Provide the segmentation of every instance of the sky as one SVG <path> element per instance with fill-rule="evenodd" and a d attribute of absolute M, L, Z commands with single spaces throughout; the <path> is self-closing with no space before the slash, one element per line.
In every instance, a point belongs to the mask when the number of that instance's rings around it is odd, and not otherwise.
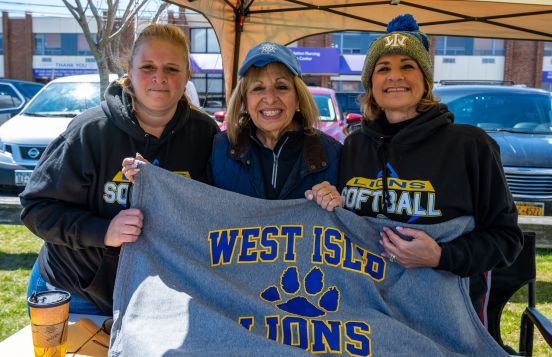
<path fill-rule="evenodd" d="M 9 12 L 11 16 L 19 15 L 23 16 L 26 11 L 32 12 L 36 15 L 46 15 L 50 16 L 55 15 L 70 16 L 69 12 L 61 0 L 14 0 L 10 1 L 0 1 L 0 10 Z"/>
<path fill-rule="evenodd" d="M 24 16 L 25 12 L 32 12 L 34 16 L 71 16 L 64 4 L 61 0 L 7 0 L 9 1 L 0 0 L 0 11 L 6 11 L 10 13 L 10 17 L 20 16 Z M 149 7 L 150 11 L 154 11 L 162 0 L 150 0 L 150 4 Z M 101 8 L 106 4 L 106 0 L 95 0 L 95 4 Z M 80 0 L 84 7 L 87 1 L 85 0 Z M 121 3 L 126 4 L 128 0 L 122 0 Z M 72 0 L 69 2 L 74 3 Z"/>

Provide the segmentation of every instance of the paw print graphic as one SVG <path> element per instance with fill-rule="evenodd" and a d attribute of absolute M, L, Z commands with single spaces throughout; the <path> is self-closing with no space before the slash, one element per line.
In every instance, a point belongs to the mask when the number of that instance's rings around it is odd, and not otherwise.
<path fill-rule="evenodd" d="M 317 317 L 325 315 L 328 312 L 336 312 L 339 307 L 340 293 L 336 286 L 331 286 L 323 292 L 324 288 L 324 273 L 320 268 L 316 267 L 312 268 L 304 277 L 304 291 L 309 298 L 297 295 L 301 292 L 301 285 L 299 273 L 297 267 L 288 267 L 282 274 L 280 280 L 280 287 L 282 292 L 288 295 L 287 301 L 283 301 L 279 288 L 274 285 L 267 287 L 260 295 L 263 300 L 273 303 L 281 310 L 297 315 L 308 317 Z M 315 303 L 309 301 L 319 299 Z"/>

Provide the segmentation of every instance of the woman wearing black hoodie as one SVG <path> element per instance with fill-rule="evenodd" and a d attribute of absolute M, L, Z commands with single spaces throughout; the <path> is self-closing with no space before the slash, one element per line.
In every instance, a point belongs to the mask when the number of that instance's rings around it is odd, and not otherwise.
<path fill-rule="evenodd" d="M 470 294 L 477 311 L 482 307 L 486 286 L 484 273 L 494 268 L 511 264 L 520 252 L 523 241 L 522 234 L 517 224 L 517 212 L 504 175 L 497 144 L 481 129 L 471 126 L 453 124 L 453 115 L 444 104 L 438 103 L 432 94 L 433 72 L 428 52 L 429 44 L 427 36 L 420 32 L 412 15 L 403 15 L 390 22 L 386 34 L 371 45 L 366 58 L 362 74 L 362 83 L 366 90 L 363 105 L 365 118 L 360 129 L 346 138 L 341 160 L 339 186 L 345 206 L 363 216 L 380 217 L 406 223 L 429 224 L 439 223 L 461 216 L 474 216 L 476 225 L 473 231 L 448 243 L 438 244 L 424 231 L 398 227 L 394 230 L 386 229 L 380 234 L 383 253 L 390 261 L 406 268 L 427 267 L 448 271 L 463 277 L 470 277 Z M 403 240 L 397 233 L 408 238 Z"/>
<path fill-rule="evenodd" d="M 121 174 L 121 160 L 138 152 L 151 162 L 164 168 L 201 181 L 209 181 L 208 164 L 214 135 L 219 131 L 218 126 L 207 115 L 190 105 L 185 95 L 186 82 L 189 78 L 189 65 L 188 40 L 177 27 L 170 25 L 150 25 L 142 31 L 134 44 L 128 66 L 128 76 L 112 83 L 108 88 L 101 106 L 87 111 L 75 118 L 61 135 L 50 144 L 36 168 L 28 185 L 20 197 L 23 207 L 22 220 L 30 230 L 45 241 L 31 275 L 28 292 L 62 288 L 72 293 L 70 312 L 112 315 L 112 297 L 120 245 L 133 242 L 140 236 L 143 217 L 139 210 L 128 208 L 129 181 Z"/>

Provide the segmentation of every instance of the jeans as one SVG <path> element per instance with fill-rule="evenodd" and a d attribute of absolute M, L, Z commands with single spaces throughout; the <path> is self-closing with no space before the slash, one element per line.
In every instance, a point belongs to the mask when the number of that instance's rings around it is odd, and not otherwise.
<path fill-rule="evenodd" d="M 101 310 L 85 298 L 71 292 L 71 299 L 69 307 L 69 313 L 95 315 L 106 315 Z M 27 299 L 35 292 L 40 292 L 54 290 L 62 290 L 45 281 L 43 277 L 41 276 L 37 260 L 34 264 L 30 275 L 27 293 Z"/>

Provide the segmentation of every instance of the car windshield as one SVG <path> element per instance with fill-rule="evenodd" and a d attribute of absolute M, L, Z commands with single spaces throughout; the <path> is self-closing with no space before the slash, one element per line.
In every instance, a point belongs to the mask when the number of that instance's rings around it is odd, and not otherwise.
<path fill-rule="evenodd" d="M 32 116 L 50 116 L 71 117 L 75 116 L 88 109 L 100 105 L 99 83 L 82 83 L 60 82 L 58 83 L 53 83 L 46 87 L 44 91 L 37 95 L 25 110 L 24 114 Z"/>
<path fill-rule="evenodd" d="M 320 121 L 326 122 L 327 121 L 333 121 L 337 120 L 336 113 L 330 96 L 322 94 L 313 94 L 313 97 L 318 108 L 319 113 L 320 117 Z"/>
<path fill-rule="evenodd" d="M 339 103 L 341 110 L 346 113 L 362 113 L 360 108 L 364 93 L 356 92 L 337 92 L 336 97 Z"/>
<path fill-rule="evenodd" d="M 552 133 L 552 97 L 547 95 L 531 93 L 524 93 L 484 92 L 436 91 L 436 96 L 443 102 L 447 104 L 450 110 L 454 113 L 455 123 L 475 125 L 487 131 L 504 131 L 526 133 Z"/>

